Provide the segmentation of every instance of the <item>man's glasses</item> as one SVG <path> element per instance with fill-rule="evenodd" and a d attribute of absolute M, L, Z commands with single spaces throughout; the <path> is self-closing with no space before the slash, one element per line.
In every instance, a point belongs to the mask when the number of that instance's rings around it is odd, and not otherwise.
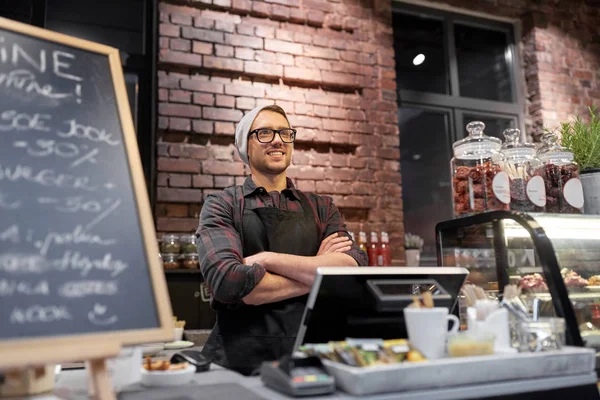
<path fill-rule="evenodd" d="M 268 128 L 260 128 L 249 132 L 249 136 L 255 134 L 258 141 L 262 143 L 269 143 L 273 141 L 276 133 L 280 136 L 281 140 L 285 143 L 293 143 L 295 139 L 296 135 L 296 129 L 290 128 L 286 128 L 277 130 Z"/>

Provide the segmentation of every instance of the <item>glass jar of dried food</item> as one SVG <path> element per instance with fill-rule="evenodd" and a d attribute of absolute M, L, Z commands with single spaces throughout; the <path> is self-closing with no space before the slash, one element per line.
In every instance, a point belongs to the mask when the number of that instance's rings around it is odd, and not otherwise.
<path fill-rule="evenodd" d="M 196 238 L 197 237 L 193 234 L 188 234 L 184 235 L 180 235 L 180 249 L 181 253 L 187 254 L 190 253 L 197 253 Z"/>
<path fill-rule="evenodd" d="M 188 253 L 183 255 L 183 259 L 182 264 L 183 264 L 183 268 L 190 269 L 197 269 L 199 268 L 199 264 L 198 255 L 195 253 Z"/>
<path fill-rule="evenodd" d="M 179 260 L 179 254 L 177 253 L 162 253 L 161 256 L 164 269 L 175 269 L 180 267 Z"/>
<path fill-rule="evenodd" d="M 503 171 L 508 174 L 510 185 L 510 209 L 515 211 L 526 212 L 545 212 L 546 198 L 544 179 L 540 176 L 539 169 L 542 163 L 536 156 L 536 147 L 532 144 L 521 141 L 521 131 L 518 129 L 508 129 L 503 132 L 505 142 L 501 149 L 504 158 Z"/>
<path fill-rule="evenodd" d="M 162 238 L 160 246 L 161 253 L 180 253 L 180 244 L 179 237 L 174 234 L 165 234 Z"/>
<path fill-rule="evenodd" d="M 558 144 L 558 136 L 552 132 L 547 132 L 542 137 L 543 146 L 538 151 L 537 155 L 544 165 L 538 170 L 545 182 L 545 187 L 547 200 L 546 205 L 546 211 L 553 213 L 582 213 L 584 200 L 582 185 L 579 177 L 580 173 L 578 164 L 574 160 L 573 153 L 568 149 Z"/>
<path fill-rule="evenodd" d="M 469 122 L 466 128 L 469 133 L 467 137 L 454 143 L 453 147 L 454 155 L 451 162 L 454 215 L 459 216 L 494 210 L 509 210 L 510 200 L 509 177 L 502 169 L 503 156 L 500 151 L 501 145 L 501 140 L 484 134 L 485 123 L 479 121 Z"/>

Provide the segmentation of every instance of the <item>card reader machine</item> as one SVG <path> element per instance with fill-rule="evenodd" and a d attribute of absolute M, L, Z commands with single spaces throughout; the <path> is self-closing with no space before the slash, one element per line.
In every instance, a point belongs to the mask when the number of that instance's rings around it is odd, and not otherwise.
<path fill-rule="evenodd" d="M 273 389 L 295 397 L 322 395 L 335 392 L 335 382 L 333 377 L 328 374 L 320 359 L 317 357 L 295 358 L 290 356 L 286 356 L 277 361 L 269 362 L 264 362 L 261 367 L 261 379 L 265 385 Z"/>

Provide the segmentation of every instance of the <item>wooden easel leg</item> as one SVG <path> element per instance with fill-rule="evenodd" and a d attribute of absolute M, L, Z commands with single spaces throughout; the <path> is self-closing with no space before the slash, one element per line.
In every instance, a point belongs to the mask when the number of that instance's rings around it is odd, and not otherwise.
<path fill-rule="evenodd" d="M 93 385 L 95 393 L 95 398 L 98 400 L 116 400 L 116 398 L 111 384 L 106 362 L 106 359 L 97 359 L 88 361 L 89 369 L 89 375 Z"/>

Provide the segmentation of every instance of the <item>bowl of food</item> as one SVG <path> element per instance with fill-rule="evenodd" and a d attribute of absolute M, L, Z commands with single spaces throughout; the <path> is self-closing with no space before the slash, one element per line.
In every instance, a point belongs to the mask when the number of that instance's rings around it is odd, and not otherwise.
<path fill-rule="evenodd" d="M 196 370 L 195 366 L 191 365 L 186 362 L 176 364 L 166 360 L 159 360 L 153 361 L 149 358 L 147 358 L 141 370 L 141 382 L 143 386 L 152 387 L 178 386 L 190 383 L 193 379 Z"/>
<path fill-rule="evenodd" d="M 489 355 L 494 354 L 494 344 L 496 337 L 493 333 L 474 333 L 466 331 L 467 332 L 459 332 L 448 337 L 448 355 L 451 357 L 463 357 L 485 355 Z"/>

